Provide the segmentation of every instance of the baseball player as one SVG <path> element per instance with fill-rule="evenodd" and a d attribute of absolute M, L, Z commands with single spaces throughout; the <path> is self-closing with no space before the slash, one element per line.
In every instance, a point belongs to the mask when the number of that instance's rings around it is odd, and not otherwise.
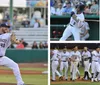
<path fill-rule="evenodd" d="M 84 47 L 84 51 L 82 52 L 82 56 L 84 64 L 84 75 L 83 79 L 86 80 L 87 80 L 90 79 L 91 75 L 89 71 L 90 67 L 90 65 L 89 61 L 91 57 L 91 56 L 90 52 L 89 52 L 87 47 Z M 86 79 L 86 78 L 87 78 L 88 79 Z"/>
<path fill-rule="evenodd" d="M 85 40 L 89 38 L 89 34 L 88 30 L 90 29 L 88 23 L 87 22 L 83 22 L 83 26 L 79 29 L 81 30 L 80 34 L 81 40 Z"/>
<path fill-rule="evenodd" d="M 71 66 L 70 69 L 71 75 L 71 79 L 74 81 L 76 78 L 77 68 L 78 64 L 81 59 L 81 55 L 79 51 L 78 52 L 78 48 L 79 47 L 75 46 L 73 51 L 71 52 L 70 53 Z"/>
<path fill-rule="evenodd" d="M 85 18 L 84 17 L 83 11 L 84 9 L 84 5 L 82 4 L 78 4 L 80 5 L 77 5 L 76 9 L 77 13 L 73 12 L 71 13 L 71 17 L 70 22 L 66 29 L 65 29 L 61 38 L 60 37 L 60 41 L 66 41 L 67 38 L 72 35 L 74 36 L 74 40 L 77 41 L 77 40 L 80 41 L 80 29 L 83 24 Z"/>
<path fill-rule="evenodd" d="M 13 33 L 9 33 L 9 30 L 7 24 L 1 24 L 0 29 L 0 65 L 5 66 L 11 69 L 12 69 L 17 81 L 17 85 L 25 85 L 22 79 L 19 68 L 17 63 L 16 63 L 12 60 L 10 59 L 6 56 L 5 55 L 6 50 L 11 44 L 12 43 L 19 44 L 20 43 L 18 39 L 17 41 L 16 38 L 14 34 Z"/>
<path fill-rule="evenodd" d="M 100 72 L 98 76 L 98 80 L 100 83 Z M 98 59 L 99 65 L 100 67 L 100 55 Z M 100 47 L 99 48 L 100 50 Z"/>
<path fill-rule="evenodd" d="M 63 71 L 65 68 L 65 73 L 64 76 L 65 74 L 65 79 L 67 82 L 68 78 L 68 67 L 69 55 L 70 55 L 68 51 L 66 51 L 66 48 L 64 48 L 62 54 L 61 53 L 60 64 L 60 70 L 62 77 L 63 75 Z"/>
<path fill-rule="evenodd" d="M 97 46 L 96 51 L 95 49 L 92 53 L 92 61 L 91 65 L 92 75 L 91 82 L 97 81 L 97 78 L 100 72 L 100 65 L 98 59 L 99 61 L 100 53 L 100 48 L 98 47 Z"/>
<path fill-rule="evenodd" d="M 52 63 L 51 62 L 52 74 L 52 81 L 55 81 L 56 79 L 56 73 L 59 77 L 59 80 L 63 79 L 62 78 L 61 74 L 59 73 L 57 69 L 59 64 L 59 59 L 58 50 L 56 48 L 54 51 L 53 49 L 53 54 L 51 59 Z"/>

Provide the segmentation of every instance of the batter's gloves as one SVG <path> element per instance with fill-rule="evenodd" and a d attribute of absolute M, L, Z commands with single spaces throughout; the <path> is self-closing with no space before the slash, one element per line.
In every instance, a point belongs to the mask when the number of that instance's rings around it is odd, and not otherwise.
<path fill-rule="evenodd" d="M 75 14 L 72 10 L 71 15 L 71 17 Z"/>

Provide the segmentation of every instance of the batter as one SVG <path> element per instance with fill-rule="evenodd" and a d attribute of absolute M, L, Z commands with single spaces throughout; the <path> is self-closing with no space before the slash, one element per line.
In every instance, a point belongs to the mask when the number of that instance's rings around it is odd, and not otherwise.
<path fill-rule="evenodd" d="M 68 26 L 64 31 L 62 37 L 61 36 L 60 41 L 66 41 L 67 38 L 72 35 L 74 36 L 74 40 L 76 41 L 80 41 L 80 29 L 82 26 L 85 19 L 84 16 L 83 12 L 84 8 L 84 5 L 83 4 L 79 4 L 76 8 L 77 13 L 73 12 L 71 13 L 71 17 L 70 22 Z"/>

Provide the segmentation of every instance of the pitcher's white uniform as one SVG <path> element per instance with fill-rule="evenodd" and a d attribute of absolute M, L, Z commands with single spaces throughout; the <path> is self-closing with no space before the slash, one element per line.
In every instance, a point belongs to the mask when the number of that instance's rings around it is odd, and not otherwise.
<path fill-rule="evenodd" d="M 100 65 L 98 59 L 99 61 L 100 51 L 98 54 L 98 52 L 94 50 L 92 53 L 92 62 L 91 66 L 92 70 L 92 73 L 94 73 L 93 78 L 93 80 L 96 72 L 100 72 Z"/>
<path fill-rule="evenodd" d="M 84 14 L 82 13 L 80 14 L 76 14 L 77 18 L 78 20 L 79 18 L 79 20 L 78 24 L 71 16 L 70 22 L 68 26 L 64 31 L 62 37 L 61 36 L 60 41 L 66 41 L 67 38 L 72 35 L 74 36 L 74 40 L 77 41 L 78 40 L 79 42 L 80 38 L 80 28 L 82 25 L 83 24 L 79 22 L 81 21 L 83 22 L 85 18 L 84 19 Z M 80 27 L 80 25 L 81 25 L 81 26 Z"/>
<path fill-rule="evenodd" d="M 65 78 L 67 81 L 68 77 L 68 60 L 70 55 L 69 52 L 66 51 L 65 53 L 63 52 L 62 52 L 60 60 L 61 60 L 60 66 L 60 70 L 62 77 L 63 75 L 63 69 L 65 69 Z"/>
<path fill-rule="evenodd" d="M 11 45 L 11 33 L 4 33 L 6 34 L 1 34 L 0 37 L 0 65 L 6 66 L 7 67 L 11 69 L 12 69 L 17 81 L 17 85 L 23 85 L 24 83 L 21 77 L 21 75 L 19 69 L 18 64 L 16 63 L 12 60 L 5 56 L 6 49 Z"/>
<path fill-rule="evenodd" d="M 56 72 L 59 77 L 61 77 L 61 76 L 57 69 L 59 64 L 58 60 L 59 61 L 58 55 L 59 57 L 58 52 L 58 50 L 54 50 L 53 53 L 53 55 L 51 59 L 52 63 L 51 62 L 52 72 L 52 80 L 54 80 L 55 82 L 56 78 Z"/>
<path fill-rule="evenodd" d="M 70 73 L 71 71 L 72 75 L 71 76 L 72 80 L 75 80 L 76 79 L 77 67 L 78 64 L 81 59 L 81 55 L 79 51 L 74 52 L 73 50 L 70 54 L 70 57 L 76 56 L 75 62 L 71 61 Z"/>
<path fill-rule="evenodd" d="M 91 57 L 91 55 L 89 51 L 83 51 L 82 54 L 84 61 L 84 72 L 88 72 L 89 76 L 90 77 L 91 77 L 91 73 L 89 71 L 90 68 L 89 57 Z"/>
<path fill-rule="evenodd" d="M 83 26 L 80 29 L 82 31 L 80 33 L 81 40 L 85 40 L 89 38 L 89 33 L 87 33 L 85 34 L 85 32 L 91 29 L 89 27 L 88 23 L 86 22 L 83 23 Z M 85 35 L 84 34 L 85 34 Z M 84 35 L 84 36 L 83 36 Z"/>

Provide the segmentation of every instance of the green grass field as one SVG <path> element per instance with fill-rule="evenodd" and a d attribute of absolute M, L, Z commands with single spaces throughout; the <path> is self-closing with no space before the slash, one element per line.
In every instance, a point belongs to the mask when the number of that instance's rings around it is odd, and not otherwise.
<path fill-rule="evenodd" d="M 22 73 L 22 77 L 25 83 L 25 84 L 38 85 L 47 85 L 48 81 L 48 77 L 47 74 L 40 74 L 42 75 L 38 74 L 33 75 L 35 74 L 31 75 L 24 74 L 24 76 Z M 14 75 L 11 75 L 7 74 L 9 75 L 4 74 L 2 75 L 0 75 L 0 83 L 16 83 L 16 79 L 15 79 Z M 47 71 L 47 68 L 20 68 L 20 70 L 26 70 L 39 71 Z M 0 70 L 1 68 L 6 70 L 9 68 L 1 67 L 0 66 Z"/>

